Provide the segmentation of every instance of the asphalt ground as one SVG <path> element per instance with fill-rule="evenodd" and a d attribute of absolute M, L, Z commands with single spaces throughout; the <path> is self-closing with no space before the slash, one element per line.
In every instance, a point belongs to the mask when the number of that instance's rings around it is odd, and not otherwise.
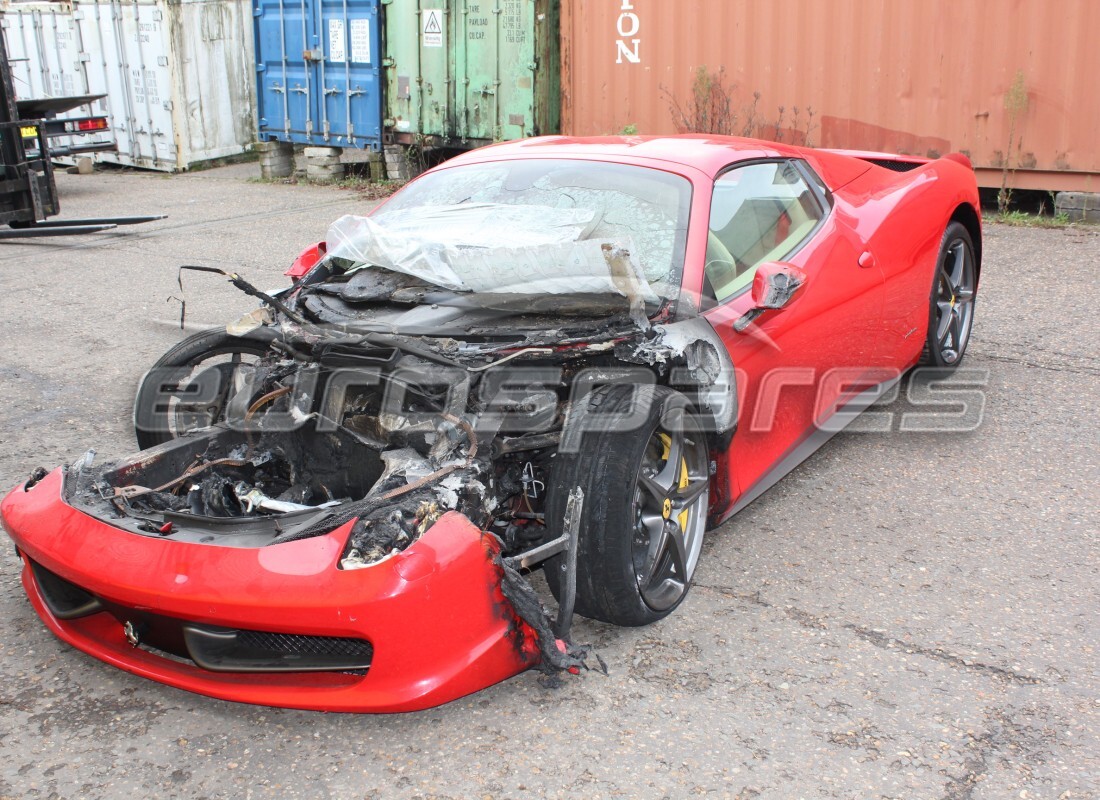
<path fill-rule="evenodd" d="M 842 433 L 757 502 L 708 537 L 693 591 L 673 617 L 644 629 L 620 629 L 579 619 L 574 636 L 597 646 L 611 674 L 585 674 L 547 690 L 531 672 L 439 709 L 396 716 L 322 714 L 231 704 L 186 693 L 122 673 L 61 644 L 41 625 L 24 596 L 12 547 L 0 554 L 0 798 L 714 797 L 719 798 L 1100 798 L 1100 701 L 1098 569 L 1098 454 L 1100 230 L 1085 228 L 1055 230 L 989 225 L 976 324 L 966 366 L 988 371 L 983 420 L 970 434 Z M 245 165 L 180 176 L 116 172 L 58 178 L 65 217 L 167 212 L 162 222 L 93 237 L 0 243 L 0 485 L 13 486 L 39 465 L 55 466 L 95 446 L 104 460 L 133 450 L 128 411 L 142 371 L 180 337 L 178 297 L 186 297 L 188 327 L 225 323 L 254 305 L 216 276 L 188 274 L 181 295 L 176 268 L 184 262 L 230 267 L 262 287 L 280 286 L 284 267 L 338 215 L 367 208 L 348 190 L 250 182 L 258 167 Z"/>

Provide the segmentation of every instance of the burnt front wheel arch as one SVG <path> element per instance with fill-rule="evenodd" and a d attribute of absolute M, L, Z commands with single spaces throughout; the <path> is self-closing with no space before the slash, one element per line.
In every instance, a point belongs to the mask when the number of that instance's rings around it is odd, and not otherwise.
<path fill-rule="evenodd" d="M 578 545 L 576 610 L 580 615 L 622 626 L 637 626 L 652 623 L 670 614 L 686 597 L 698 560 L 707 523 L 709 484 L 707 436 L 691 405 L 683 395 L 667 387 L 650 385 L 619 385 L 597 389 L 580 401 L 570 417 L 551 473 L 547 517 L 549 536 L 560 536 L 567 498 L 574 486 L 584 490 Z M 560 599 L 564 583 L 563 558 L 559 557 L 546 563 L 546 579 L 553 594 Z"/>
<path fill-rule="evenodd" d="M 141 379 L 134 404 L 135 435 L 140 448 L 145 449 L 171 440 L 188 431 L 223 420 L 233 377 L 240 368 L 258 359 L 268 351 L 270 346 L 267 341 L 230 335 L 223 327 L 199 332 L 183 340 L 166 352 Z M 174 388 L 184 399 L 188 384 L 200 381 L 205 377 L 215 379 L 219 390 L 216 396 L 199 405 L 181 400 L 165 401 Z"/>

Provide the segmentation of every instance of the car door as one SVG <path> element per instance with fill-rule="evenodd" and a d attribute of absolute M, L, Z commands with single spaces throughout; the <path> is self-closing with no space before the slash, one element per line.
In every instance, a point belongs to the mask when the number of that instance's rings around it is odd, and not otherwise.
<path fill-rule="evenodd" d="M 795 456 L 832 406 L 850 394 L 860 375 L 877 373 L 881 356 L 882 271 L 872 262 L 860 264 L 865 249 L 843 205 L 828 195 L 808 165 L 800 160 L 778 159 L 735 164 L 719 175 L 713 188 L 702 296 L 714 306 L 703 312 L 726 345 L 736 369 L 740 409 L 738 426 L 727 452 L 731 483 L 729 496 L 746 498 L 768 486 L 769 475 Z M 804 271 L 806 281 L 783 309 L 765 311 L 741 332 L 733 325 L 752 308 L 751 283 L 759 266 L 776 260 L 788 263 Z"/>

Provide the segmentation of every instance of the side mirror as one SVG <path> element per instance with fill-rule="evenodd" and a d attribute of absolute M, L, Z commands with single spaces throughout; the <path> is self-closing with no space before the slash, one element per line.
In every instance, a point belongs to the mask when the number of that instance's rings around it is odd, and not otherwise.
<path fill-rule="evenodd" d="M 753 307 L 734 323 L 734 330 L 741 332 L 767 309 L 780 309 L 786 306 L 794 294 L 806 282 L 806 275 L 801 269 L 784 262 L 766 262 L 758 267 L 754 276 L 751 292 Z"/>

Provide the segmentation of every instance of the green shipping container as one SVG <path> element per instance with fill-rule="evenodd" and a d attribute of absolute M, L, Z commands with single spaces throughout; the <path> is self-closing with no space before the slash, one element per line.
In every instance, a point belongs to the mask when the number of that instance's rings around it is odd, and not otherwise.
<path fill-rule="evenodd" d="M 384 0 L 386 87 L 383 136 L 387 142 L 438 147 L 468 148 L 490 142 L 558 132 L 560 125 L 559 0 Z"/>

